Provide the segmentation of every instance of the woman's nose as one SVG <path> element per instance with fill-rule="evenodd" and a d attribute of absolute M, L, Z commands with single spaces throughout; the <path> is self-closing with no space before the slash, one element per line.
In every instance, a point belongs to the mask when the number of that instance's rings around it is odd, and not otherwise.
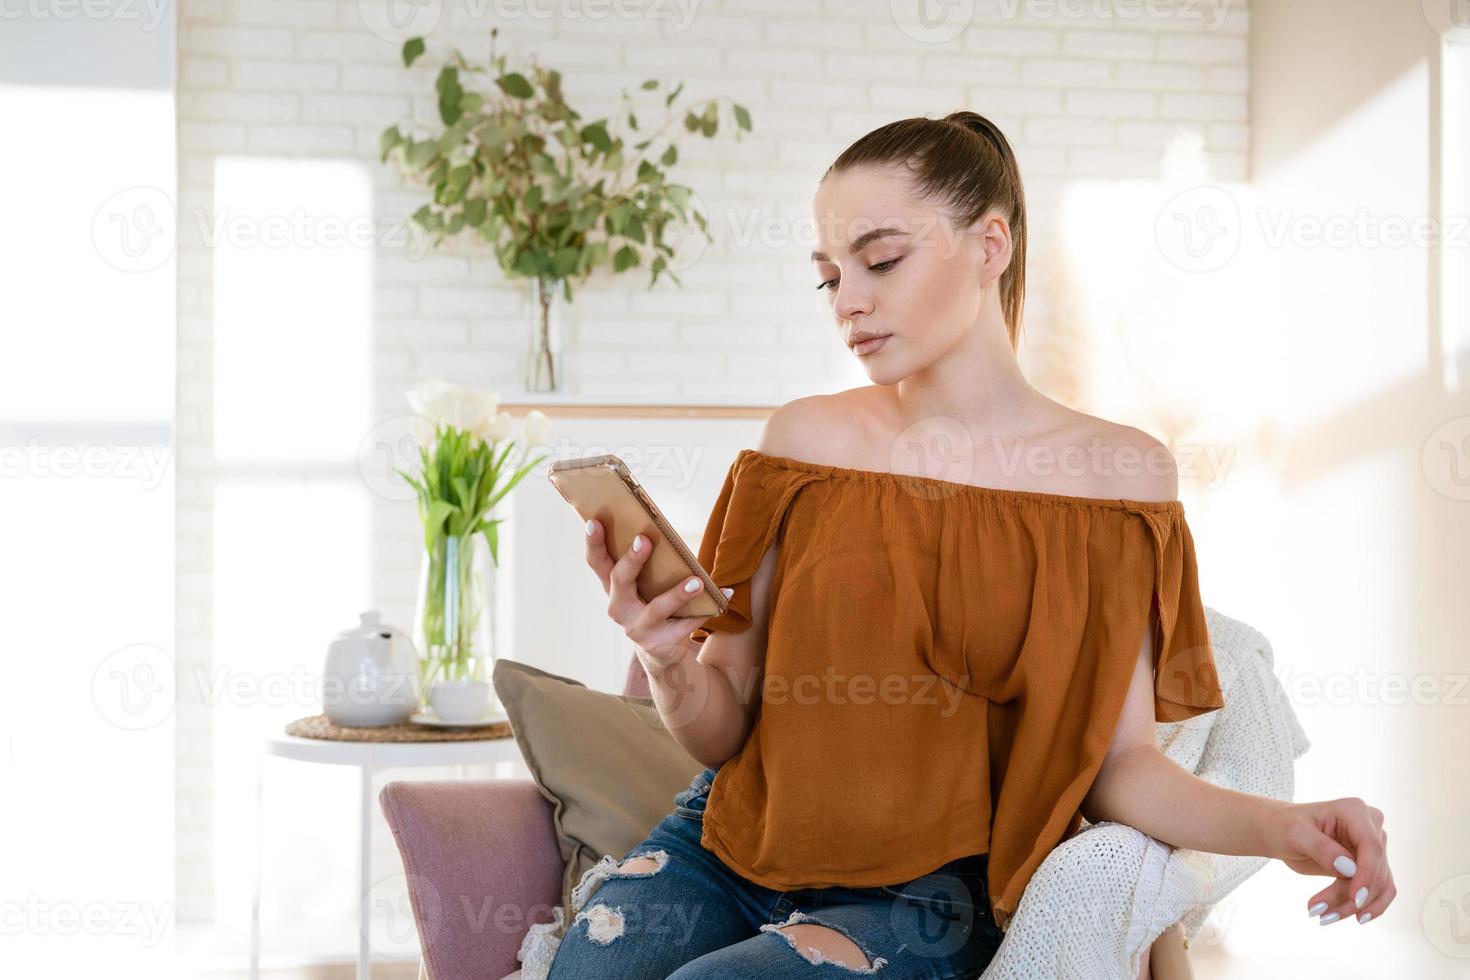
<path fill-rule="evenodd" d="M 838 316 L 845 320 L 851 320 L 871 313 L 872 302 L 870 294 L 860 292 L 855 288 L 847 289 L 839 284 L 837 296 L 835 302 L 835 310 Z"/>

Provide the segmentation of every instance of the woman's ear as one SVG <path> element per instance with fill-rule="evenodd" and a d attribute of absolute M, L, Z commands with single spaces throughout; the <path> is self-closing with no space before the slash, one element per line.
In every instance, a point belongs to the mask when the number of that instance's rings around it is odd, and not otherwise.
<path fill-rule="evenodd" d="M 997 210 L 992 209 L 973 222 L 966 231 L 966 238 L 973 242 L 981 264 L 981 286 L 987 286 L 999 279 L 1009 266 L 1013 248 L 1010 230 L 1003 215 Z"/>

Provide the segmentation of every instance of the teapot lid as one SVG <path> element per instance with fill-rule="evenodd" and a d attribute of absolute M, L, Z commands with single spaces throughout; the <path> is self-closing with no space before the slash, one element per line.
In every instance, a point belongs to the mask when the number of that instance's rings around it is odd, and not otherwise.
<path fill-rule="evenodd" d="M 358 613 L 360 621 L 357 626 L 340 632 L 339 635 L 345 637 L 358 637 L 379 636 L 385 638 L 392 638 L 398 631 L 392 627 L 381 623 L 381 613 L 377 610 L 369 610 Z"/>

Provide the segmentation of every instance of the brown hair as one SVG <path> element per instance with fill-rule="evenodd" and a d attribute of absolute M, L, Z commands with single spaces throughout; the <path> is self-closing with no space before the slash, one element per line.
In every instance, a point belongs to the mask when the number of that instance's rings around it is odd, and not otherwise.
<path fill-rule="evenodd" d="M 906 166 L 920 199 L 939 201 L 957 229 L 964 229 L 992 208 L 998 208 L 1010 226 L 1013 254 L 1000 282 L 1002 308 L 1013 351 L 1018 345 L 1024 301 L 1026 244 L 1027 240 L 1024 191 L 1019 169 L 1009 143 L 993 122 L 974 111 L 958 111 L 938 120 L 917 116 L 889 123 L 864 135 L 844 150 L 821 177 L 863 166 Z"/>

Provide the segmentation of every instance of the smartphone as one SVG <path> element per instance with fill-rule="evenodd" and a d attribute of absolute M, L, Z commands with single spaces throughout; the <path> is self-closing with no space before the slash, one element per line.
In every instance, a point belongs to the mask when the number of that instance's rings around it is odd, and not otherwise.
<path fill-rule="evenodd" d="M 583 520 L 595 519 L 601 523 L 610 556 L 617 560 L 630 550 L 635 535 L 642 534 L 654 546 L 635 583 L 640 598 L 646 602 L 678 585 L 692 575 L 700 579 L 704 590 L 692 594 L 690 600 L 679 608 L 676 618 L 714 616 L 725 612 L 729 602 L 619 456 L 606 454 L 554 461 L 548 473 L 549 480 Z"/>

